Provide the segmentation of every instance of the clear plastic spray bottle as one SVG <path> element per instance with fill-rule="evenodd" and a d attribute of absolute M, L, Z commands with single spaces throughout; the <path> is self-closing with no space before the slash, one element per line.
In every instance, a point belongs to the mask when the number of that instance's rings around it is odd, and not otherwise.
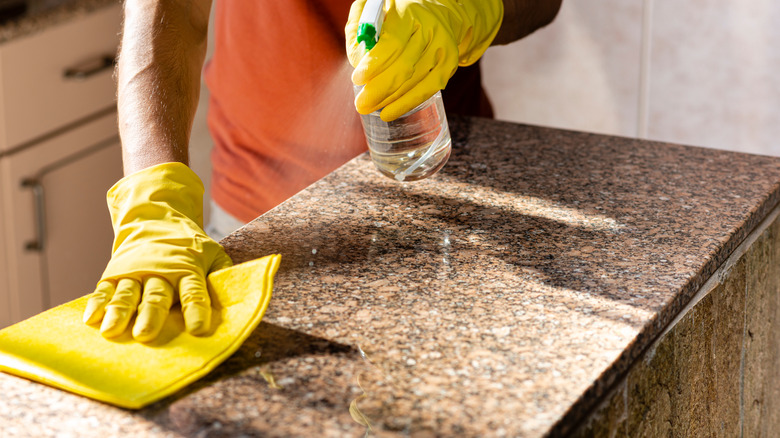
<path fill-rule="evenodd" d="M 379 110 L 367 115 L 360 115 L 370 155 L 374 164 L 382 174 L 399 181 L 414 181 L 426 178 L 438 172 L 448 160 L 451 152 L 451 139 L 440 90 L 420 105 L 393 121 L 387 122 L 381 120 Z M 371 50 L 378 40 L 384 16 L 384 0 L 367 0 L 359 21 L 357 40 L 367 50 Z M 355 94 L 359 93 L 362 87 L 355 86 Z"/>

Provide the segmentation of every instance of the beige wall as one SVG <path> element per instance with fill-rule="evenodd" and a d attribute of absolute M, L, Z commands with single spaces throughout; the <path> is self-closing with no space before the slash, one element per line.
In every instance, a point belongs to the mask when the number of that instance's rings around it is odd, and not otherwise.
<path fill-rule="evenodd" d="M 213 144 L 208 130 L 207 121 L 207 115 L 209 91 L 202 77 L 201 84 L 201 91 L 199 103 L 192 127 L 190 146 L 190 166 L 202 180 L 205 188 L 203 217 L 207 224 L 210 216 L 210 189 L 211 167 L 210 154 Z M 212 6 L 212 11 L 210 19 L 208 53 L 207 51 L 207 60 L 213 54 L 214 46 L 214 9 Z"/>
<path fill-rule="evenodd" d="M 595 132 L 636 136 L 639 91 L 642 8 L 641 2 L 620 0 L 564 0 L 558 16 L 551 25 L 522 40 L 509 45 L 489 49 L 483 60 L 484 83 L 494 104 L 497 118 L 511 121 Z"/>
<path fill-rule="evenodd" d="M 635 1 L 613 0 L 564 0 L 559 16 L 553 24 L 529 37 L 510 45 L 490 49 L 484 58 L 485 84 L 495 104 L 499 119 L 593 132 L 613 134 L 755 153 L 780 155 L 780 77 L 780 49 L 780 3 L 767 0 L 744 2 L 733 0 L 653 0 Z"/>

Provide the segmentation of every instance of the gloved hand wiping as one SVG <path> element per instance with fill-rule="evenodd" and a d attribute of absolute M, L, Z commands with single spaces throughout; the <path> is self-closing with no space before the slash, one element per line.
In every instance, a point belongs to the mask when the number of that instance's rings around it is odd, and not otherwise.
<path fill-rule="evenodd" d="M 385 19 L 378 42 L 368 53 L 361 49 L 357 41 L 358 22 L 366 0 L 357 0 L 352 5 L 345 30 L 348 58 L 355 69 L 352 76 L 353 84 L 365 86 L 354 101 L 359 114 L 367 114 L 382 108 L 380 116 L 384 121 L 391 121 L 411 110 L 443 88 L 459 66 L 467 66 L 476 62 L 490 45 L 501 26 L 503 15 L 503 0 L 387 0 Z"/>
<path fill-rule="evenodd" d="M 211 324 L 211 303 L 205 277 L 211 272 L 232 266 L 232 261 L 219 244 L 205 234 L 202 228 L 202 210 L 203 184 L 195 173 L 182 163 L 164 163 L 144 169 L 123 178 L 108 191 L 107 198 L 115 235 L 111 258 L 84 312 L 84 322 L 90 325 L 102 321 L 100 329 L 102 336 L 109 338 L 118 336 L 124 332 L 137 309 L 138 314 L 132 332 L 134 338 L 147 343 L 157 337 L 173 304 L 180 300 L 187 332 L 197 335 L 208 332 Z"/>

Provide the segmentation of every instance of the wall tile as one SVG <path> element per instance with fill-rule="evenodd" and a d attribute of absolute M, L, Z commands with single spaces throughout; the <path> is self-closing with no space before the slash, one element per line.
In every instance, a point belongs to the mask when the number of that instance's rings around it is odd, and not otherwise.
<path fill-rule="evenodd" d="M 600 0 L 564 1 L 558 16 L 552 24 L 524 39 L 505 46 L 491 47 L 483 58 L 484 84 L 494 104 L 497 118 L 511 121 L 610 134 L 636 136 L 640 63 L 642 1 Z"/>
<path fill-rule="evenodd" d="M 776 378 L 772 379 L 772 372 L 778 359 L 778 355 L 774 324 L 777 307 L 778 284 L 779 280 L 775 270 L 780 260 L 776 257 L 778 222 L 763 233 L 747 252 L 746 256 L 748 266 L 746 294 L 747 312 L 745 332 L 743 401 L 744 405 L 744 436 L 769 436 L 767 417 L 770 407 L 773 403 L 771 382 L 779 382 Z"/>
<path fill-rule="evenodd" d="M 713 365 L 714 397 L 704 396 L 698 402 L 708 405 L 709 425 L 706 436 L 740 436 L 740 394 L 742 357 L 745 327 L 746 273 L 748 269 L 744 255 L 732 268 L 722 286 L 712 293 L 714 320 L 711 336 Z"/>
<path fill-rule="evenodd" d="M 670 336 L 661 342 L 672 342 L 674 351 L 673 363 L 670 367 L 672 371 L 672 377 L 668 388 L 672 402 L 671 428 L 672 436 L 710 436 L 711 428 L 710 422 L 715 412 L 715 403 L 711 403 L 717 396 L 712 339 L 715 317 L 715 296 L 722 292 L 722 287 L 718 287 L 700 301 L 673 329 Z"/>
<path fill-rule="evenodd" d="M 648 137 L 652 139 L 755 153 L 780 155 L 780 76 L 775 73 L 780 70 L 780 3 L 772 0 L 757 0 L 746 2 L 727 0 L 692 0 L 684 2 L 673 0 L 653 0 L 651 53 L 649 68 Z"/>
<path fill-rule="evenodd" d="M 625 379 L 619 383 L 617 387 L 584 423 L 572 432 L 571 438 L 617 437 L 628 437 L 626 426 L 627 419 L 628 391 L 626 380 Z"/>
<path fill-rule="evenodd" d="M 628 391 L 627 397 L 628 401 L 626 426 L 629 436 L 645 437 L 666 436 L 671 436 L 673 415 L 673 399 L 679 391 L 673 386 L 676 379 L 675 358 L 677 351 L 675 344 L 677 332 L 670 332 L 659 342 L 642 358 L 635 363 L 626 378 Z"/>

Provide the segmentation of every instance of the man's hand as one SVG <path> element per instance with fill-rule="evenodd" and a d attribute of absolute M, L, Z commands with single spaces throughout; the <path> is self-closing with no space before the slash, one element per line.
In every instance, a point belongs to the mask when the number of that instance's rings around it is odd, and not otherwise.
<path fill-rule="evenodd" d="M 211 307 L 205 280 L 207 273 L 233 264 L 220 246 L 202 232 L 202 182 L 187 166 L 189 135 L 199 96 L 201 72 L 206 52 L 208 25 L 211 0 L 170 1 L 152 0 L 125 0 L 121 48 L 116 71 L 119 131 L 122 142 L 125 177 L 109 190 L 108 201 L 115 233 L 112 257 L 85 310 L 84 321 L 90 324 L 101 323 L 101 333 L 107 338 L 122 334 L 138 311 L 132 334 L 139 341 L 150 341 L 160 333 L 172 303 L 181 302 L 187 330 L 195 335 L 209 331 Z"/>
<path fill-rule="evenodd" d="M 365 0 L 358 0 L 353 3 L 345 30 L 348 56 L 355 69 L 352 76 L 353 84 L 365 86 L 355 99 L 356 109 L 363 115 L 382 109 L 380 116 L 384 121 L 391 121 L 409 111 L 443 88 L 459 66 L 471 65 L 478 60 L 490 45 L 500 28 L 504 10 L 502 0 L 388 0 L 385 19 L 378 42 L 367 54 L 360 53 L 356 39 L 358 24 Z"/>
<path fill-rule="evenodd" d="M 157 337 L 174 302 L 180 301 L 187 331 L 195 335 L 204 334 L 210 329 L 211 303 L 205 279 L 210 272 L 231 266 L 232 262 L 221 246 L 202 231 L 202 208 L 203 186 L 198 176 L 182 163 L 164 163 L 147 168 L 125 177 L 109 190 L 107 198 L 115 235 L 111 259 L 95 291 L 89 299 L 84 315 L 84 322 L 90 324 L 102 323 L 100 329 L 102 335 L 108 339 L 124 333 L 137 308 L 138 315 L 132 330 L 133 338 L 147 343 Z"/>

